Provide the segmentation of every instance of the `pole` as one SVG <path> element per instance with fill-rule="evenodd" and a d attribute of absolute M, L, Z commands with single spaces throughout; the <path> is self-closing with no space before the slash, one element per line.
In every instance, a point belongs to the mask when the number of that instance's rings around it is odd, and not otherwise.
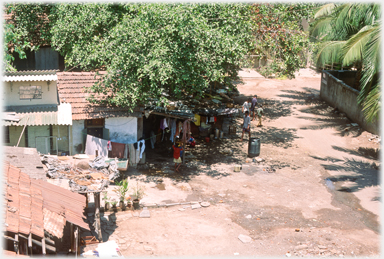
<path fill-rule="evenodd" d="M 16 146 L 17 148 L 19 144 L 23 134 L 27 125 L 29 118 L 29 116 L 28 116 L 25 124 L 24 127 L 20 136 L 17 144 Z"/>
<path fill-rule="evenodd" d="M 42 244 L 42 251 L 43 255 L 46 255 L 45 238 L 43 237 L 41 242 Z"/>

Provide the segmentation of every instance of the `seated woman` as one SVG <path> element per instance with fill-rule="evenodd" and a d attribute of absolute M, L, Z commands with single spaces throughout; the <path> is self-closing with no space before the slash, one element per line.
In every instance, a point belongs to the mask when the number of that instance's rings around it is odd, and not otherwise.
<path fill-rule="evenodd" d="M 191 135 L 189 140 L 188 141 L 189 146 L 193 148 L 194 146 L 195 148 L 196 143 L 194 138 L 193 137 L 191 133 L 189 134 Z"/>

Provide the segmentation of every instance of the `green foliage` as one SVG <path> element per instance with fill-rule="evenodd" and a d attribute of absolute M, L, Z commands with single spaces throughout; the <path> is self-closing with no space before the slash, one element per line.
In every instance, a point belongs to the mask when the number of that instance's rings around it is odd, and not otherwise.
<path fill-rule="evenodd" d="M 135 187 L 133 188 L 134 192 L 133 191 L 133 196 L 135 196 L 135 199 L 140 200 L 144 197 L 145 193 L 145 186 L 140 185 L 138 182 L 137 182 Z"/>
<path fill-rule="evenodd" d="M 285 76 L 294 77 L 294 72 L 306 64 L 307 53 L 310 47 L 309 42 L 308 35 L 302 26 L 302 19 L 308 19 L 312 16 L 314 8 L 317 5 L 313 3 L 299 4 L 301 3 L 291 4 L 256 4 L 252 5 L 252 20 L 255 38 L 256 49 L 254 50 L 254 54 L 263 56 L 265 55 L 268 59 L 272 59 L 272 63 L 266 67 L 262 67 L 259 72 L 268 77 L 273 74 L 279 77 Z"/>
<path fill-rule="evenodd" d="M 355 67 L 359 76 L 361 74 L 357 79 L 360 84 L 357 88 L 361 91 L 358 97 L 358 102 L 363 105 L 363 111 L 368 122 L 372 121 L 378 118 L 381 104 L 380 101 L 381 94 L 380 87 L 380 54 L 381 42 L 380 38 L 381 26 L 381 18 L 380 5 L 376 4 L 369 4 L 349 3 L 347 4 L 329 4 L 320 8 L 315 15 L 316 19 L 311 26 L 311 34 L 319 43 L 319 47 L 315 53 L 315 59 L 318 67 L 323 67 L 326 65 L 339 65 Z"/>
<path fill-rule="evenodd" d="M 113 190 L 119 195 L 120 202 L 125 200 L 126 193 L 128 192 L 129 188 L 129 183 L 127 179 L 126 179 L 116 182 L 116 184 L 118 187 Z"/>

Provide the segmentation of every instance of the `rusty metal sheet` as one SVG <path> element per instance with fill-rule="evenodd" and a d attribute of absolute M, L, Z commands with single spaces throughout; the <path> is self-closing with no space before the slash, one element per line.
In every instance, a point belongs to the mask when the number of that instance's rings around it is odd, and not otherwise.
<path fill-rule="evenodd" d="M 19 233 L 26 234 L 24 235 L 29 235 L 31 228 L 31 220 L 30 218 L 26 218 L 21 216 L 19 218 Z"/>
<path fill-rule="evenodd" d="M 65 217 L 49 210 L 45 208 L 43 209 L 44 221 L 44 229 L 49 233 L 59 238 L 63 237 L 63 232 L 66 221 Z"/>
<path fill-rule="evenodd" d="M 66 210 L 66 217 L 67 221 L 68 221 L 85 229 L 90 231 L 89 224 L 84 221 L 85 219 L 84 217 L 78 216 L 80 215 L 69 210 Z"/>

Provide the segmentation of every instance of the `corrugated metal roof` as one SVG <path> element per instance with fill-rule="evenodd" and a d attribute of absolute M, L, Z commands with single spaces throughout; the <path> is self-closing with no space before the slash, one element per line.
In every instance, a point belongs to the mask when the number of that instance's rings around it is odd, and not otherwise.
<path fill-rule="evenodd" d="M 3 166 L 5 170 L 7 185 L 7 193 L 6 198 L 7 208 L 5 217 L 7 225 L 5 230 L 15 233 L 22 233 L 28 236 L 30 232 L 40 237 L 44 237 L 44 231 L 45 227 L 48 232 L 61 238 L 63 234 L 63 230 L 66 220 L 85 229 L 89 230 L 88 224 L 84 222 L 83 213 L 86 201 L 84 196 L 56 186 L 41 180 L 30 179 L 28 175 L 22 172 L 14 166 L 9 164 L 9 162 L 5 162 Z M 52 208 L 58 212 L 51 210 Z"/>
<path fill-rule="evenodd" d="M 60 70 L 54 69 L 50 70 L 30 70 L 12 71 L 6 71 L 4 72 L 4 76 L 12 76 L 29 75 L 54 75 Z"/>
<path fill-rule="evenodd" d="M 7 112 L 3 116 L 3 126 L 23 126 L 26 124 L 29 126 L 56 125 L 72 125 L 72 108 L 70 103 L 61 103 L 60 105 L 24 106 L 12 106 L 6 107 Z M 19 119 L 19 121 L 16 120 Z"/>
<path fill-rule="evenodd" d="M 30 178 L 37 179 L 41 179 L 45 181 L 47 180 L 46 173 L 42 167 L 43 165 L 39 155 L 36 148 L 13 147 L 9 146 L 5 146 L 3 149 L 3 159 L 8 162 L 14 166 L 19 168 L 23 168 L 23 171 L 28 174 Z M 17 175 L 17 179 L 19 178 Z"/>
<path fill-rule="evenodd" d="M 4 82 L 8 82 L 27 81 L 57 81 L 57 75 L 22 75 L 18 76 L 3 76 L 2 81 Z"/>

